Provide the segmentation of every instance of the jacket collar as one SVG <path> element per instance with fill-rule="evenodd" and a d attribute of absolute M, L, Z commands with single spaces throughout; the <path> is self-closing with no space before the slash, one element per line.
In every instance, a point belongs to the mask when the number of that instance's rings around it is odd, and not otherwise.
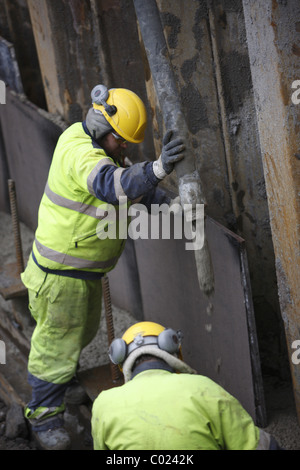
<path fill-rule="evenodd" d="M 93 137 L 89 131 L 86 125 L 86 121 L 83 121 L 82 124 L 83 128 L 85 132 L 92 140 L 92 144 L 94 148 L 97 148 L 102 149 L 102 148 Z"/>
<path fill-rule="evenodd" d="M 159 359 L 155 359 L 151 360 L 145 361 L 140 364 L 134 368 L 131 379 L 132 379 L 137 375 L 142 372 L 147 370 L 156 369 L 164 370 L 170 372 L 174 373 L 174 369 L 169 366 L 168 364 L 163 361 Z"/>

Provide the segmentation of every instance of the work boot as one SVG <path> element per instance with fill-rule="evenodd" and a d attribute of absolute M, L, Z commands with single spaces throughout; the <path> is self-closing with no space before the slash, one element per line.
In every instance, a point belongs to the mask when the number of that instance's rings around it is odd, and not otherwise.
<path fill-rule="evenodd" d="M 31 411 L 27 406 L 24 413 L 30 424 L 33 436 L 39 446 L 45 450 L 67 450 L 71 448 L 71 439 L 68 433 L 64 428 L 63 413 L 65 407 L 64 404 L 59 407 L 48 408 L 46 407 L 40 407 L 33 411 Z"/>
<path fill-rule="evenodd" d="M 75 405 L 79 405 L 87 402 L 89 398 L 87 394 L 84 389 L 77 380 L 78 379 L 73 379 L 73 380 L 68 387 L 65 393 L 64 401 L 66 404 Z"/>
<path fill-rule="evenodd" d="M 33 431 L 33 435 L 38 444 L 45 450 L 69 450 L 71 447 L 71 440 L 69 435 L 67 431 L 62 427 L 58 427 L 60 428 L 49 429 L 45 431 Z"/>

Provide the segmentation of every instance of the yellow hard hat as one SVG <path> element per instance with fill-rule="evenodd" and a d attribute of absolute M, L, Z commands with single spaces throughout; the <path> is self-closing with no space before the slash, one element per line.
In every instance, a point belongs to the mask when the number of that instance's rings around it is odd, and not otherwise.
<path fill-rule="evenodd" d="M 141 99 L 133 92 L 127 89 L 119 88 L 115 88 L 108 90 L 108 96 L 105 100 L 105 104 L 100 103 L 96 98 L 94 101 L 93 96 L 97 93 L 97 87 L 104 87 L 101 85 L 94 88 L 92 92 L 93 105 L 94 109 L 100 111 L 115 131 L 128 142 L 139 143 L 144 140 L 144 135 L 147 122 L 147 118 L 146 109 Z M 96 93 L 93 94 L 94 89 Z"/>
<path fill-rule="evenodd" d="M 143 346 L 149 345 L 153 345 L 171 354 L 177 353 L 181 356 L 181 342 L 182 336 L 180 331 L 176 331 L 170 328 L 166 328 L 156 322 L 145 321 L 134 324 L 126 330 L 121 339 L 116 339 L 110 344 L 109 356 L 112 362 L 116 364 L 122 364 L 127 357 L 135 350 Z"/>
<path fill-rule="evenodd" d="M 157 323 L 148 321 L 143 321 L 145 322 L 140 322 L 133 325 L 129 328 L 127 330 L 123 335 L 122 338 L 126 343 L 128 346 L 132 341 L 133 343 L 134 339 L 140 336 L 142 337 L 149 336 L 153 336 L 158 337 L 161 332 L 165 330 L 165 327 Z"/>

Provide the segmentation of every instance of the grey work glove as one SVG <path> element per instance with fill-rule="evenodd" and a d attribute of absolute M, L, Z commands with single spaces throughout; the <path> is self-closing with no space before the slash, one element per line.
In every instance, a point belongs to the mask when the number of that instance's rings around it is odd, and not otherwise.
<path fill-rule="evenodd" d="M 159 158 L 153 164 L 153 170 L 158 179 L 162 179 L 173 171 L 175 163 L 183 159 L 185 147 L 182 138 L 178 137 L 172 140 L 173 130 L 168 130 L 164 136 L 163 141 L 163 145 L 161 154 Z"/>

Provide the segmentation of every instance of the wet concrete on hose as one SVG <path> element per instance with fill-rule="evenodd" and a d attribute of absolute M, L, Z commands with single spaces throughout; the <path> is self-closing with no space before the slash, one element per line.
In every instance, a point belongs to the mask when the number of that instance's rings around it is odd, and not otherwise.
<path fill-rule="evenodd" d="M 274 376 L 265 376 L 264 380 L 265 396 L 268 419 L 268 426 L 264 429 L 273 435 L 282 447 L 288 450 L 300 450 L 300 429 L 296 414 L 292 388 L 291 384 Z M 11 409 L 0 396 L 0 450 L 37 450 L 37 446 L 20 416 L 21 405 Z M 92 440 L 90 432 L 90 414 L 92 401 L 88 401 L 84 406 L 80 407 L 68 404 L 65 415 L 66 426 L 72 434 L 73 441 L 72 450 L 87 450 L 92 449 Z M 108 357 L 107 353 L 108 345 L 106 324 L 105 317 L 103 312 L 99 329 L 94 339 L 82 352 L 80 359 L 80 371 L 84 371 L 108 364 Z M 15 253 L 14 240 L 11 227 L 11 216 L 0 212 L 0 267 L 7 263 L 15 262 Z M 118 338 L 136 320 L 130 313 L 113 306 L 112 310 L 115 333 Z M 33 233 L 22 223 L 21 230 L 24 258 L 27 259 L 30 253 L 33 237 Z M 10 301 L 5 301 L 0 295 L 0 310 L 10 317 L 12 311 Z M 7 364 L 0 364 L 0 375 L 10 363 L 7 356 Z M 33 326 L 29 324 L 26 332 L 29 340 Z M 16 350 L 12 348 L 11 359 L 16 361 L 17 355 Z M 17 368 L 18 363 L 12 367 Z"/>

